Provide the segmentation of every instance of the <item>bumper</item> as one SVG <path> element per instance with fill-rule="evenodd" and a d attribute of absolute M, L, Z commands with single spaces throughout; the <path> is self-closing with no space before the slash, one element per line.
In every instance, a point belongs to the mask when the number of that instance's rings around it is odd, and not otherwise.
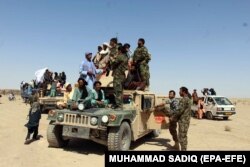
<path fill-rule="evenodd" d="M 85 127 L 71 126 L 63 126 L 63 133 L 62 135 L 66 137 L 80 138 L 85 139 L 89 139 L 90 137 L 90 128 Z"/>
<path fill-rule="evenodd" d="M 216 115 L 214 116 L 219 117 L 227 117 L 233 115 L 237 114 L 236 113 L 235 111 L 231 111 L 225 112 L 226 111 L 222 112 L 216 112 Z"/>

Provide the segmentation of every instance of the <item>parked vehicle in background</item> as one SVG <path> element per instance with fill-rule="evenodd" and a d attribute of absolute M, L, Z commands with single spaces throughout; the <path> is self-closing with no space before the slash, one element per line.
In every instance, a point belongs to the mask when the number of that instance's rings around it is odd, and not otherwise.
<path fill-rule="evenodd" d="M 204 103 L 204 115 L 206 118 L 211 120 L 215 118 L 221 118 L 225 120 L 228 120 L 229 117 L 236 114 L 236 110 L 235 107 L 231 101 L 227 98 L 223 96 L 217 96 L 209 95 L 203 97 Z M 193 115 L 198 112 L 198 105 L 193 105 L 192 107 L 192 111 Z"/>

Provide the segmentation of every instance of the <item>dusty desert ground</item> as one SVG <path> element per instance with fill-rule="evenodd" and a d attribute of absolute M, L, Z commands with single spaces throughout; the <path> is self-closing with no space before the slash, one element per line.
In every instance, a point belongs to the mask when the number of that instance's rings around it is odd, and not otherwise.
<path fill-rule="evenodd" d="M 104 159 L 105 147 L 101 145 L 88 141 L 80 140 L 71 141 L 67 147 L 63 149 L 49 148 L 46 137 L 46 131 L 48 123 L 46 114 L 43 114 L 40 122 L 39 133 L 42 137 L 40 140 L 34 142 L 29 145 L 23 145 L 27 130 L 23 125 L 27 122 L 26 117 L 29 109 L 29 105 L 25 105 L 18 96 L 17 100 L 12 102 L 8 101 L 7 96 L 3 96 L 0 100 L 0 166 L 5 167 L 46 167 L 57 166 L 64 167 L 71 166 L 78 167 L 82 166 L 95 167 L 104 166 Z M 188 150 L 250 150 L 250 103 L 247 99 L 241 100 L 233 99 L 237 101 L 237 114 L 231 117 L 228 121 L 220 120 L 199 120 L 192 118 L 188 136 Z M 165 150 L 168 146 L 174 144 L 168 131 L 164 130 L 158 138 L 145 137 L 132 144 L 132 150 Z M 225 131 L 225 126 L 230 127 L 231 131 Z"/>

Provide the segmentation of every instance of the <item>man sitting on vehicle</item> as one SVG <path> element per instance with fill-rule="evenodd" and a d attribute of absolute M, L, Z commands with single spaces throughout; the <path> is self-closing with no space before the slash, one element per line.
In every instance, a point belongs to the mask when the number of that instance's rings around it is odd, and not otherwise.
<path fill-rule="evenodd" d="M 53 81 L 51 85 L 50 93 L 50 97 L 55 97 L 56 96 L 57 86 L 57 82 L 55 81 Z"/>
<path fill-rule="evenodd" d="M 101 108 L 105 107 L 108 103 L 109 102 L 105 99 L 105 95 L 104 92 L 101 88 L 101 83 L 100 81 L 96 81 L 94 84 L 94 88 L 92 92 L 91 106 L 92 105 L 94 107 Z"/>
<path fill-rule="evenodd" d="M 59 109 L 62 109 L 67 107 L 67 102 L 71 100 L 73 96 L 74 91 L 73 93 L 72 88 L 72 87 L 70 83 L 66 83 L 65 85 L 65 89 L 66 89 L 64 93 L 64 95 L 63 102 L 58 102 L 57 105 Z"/>
<path fill-rule="evenodd" d="M 88 109 L 91 105 L 92 92 L 91 89 L 87 86 L 87 82 L 82 78 L 79 78 L 78 81 L 78 87 L 74 89 L 74 91 L 71 103 L 73 104 L 70 104 L 72 109 L 77 109 L 78 107 L 78 103 L 79 105 L 80 101 L 83 101 L 84 104 Z"/>
<path fill-rule="evenodd" d="M 144 90 L 146 86 L 146 84 L 145 83 L 141 81 L 138 70 L 136 69 L 134 64 L 133 63 L 130 65 L 130 69 L 126 79 L 124 83 L 124 88 L 130 90 Z"/>

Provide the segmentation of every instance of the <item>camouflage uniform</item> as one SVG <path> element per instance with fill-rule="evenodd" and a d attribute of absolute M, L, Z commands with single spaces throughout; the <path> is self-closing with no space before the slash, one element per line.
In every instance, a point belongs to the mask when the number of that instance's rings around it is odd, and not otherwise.
<path fill-rule="evenodd" d="M 179 107 L 175 115 L 174 116 L 178 121 L 179 128 L 178 137 L 180 144 L 182 152 L 187 150 L 187 145 L 188 143 L 187 138 L 187 134 L 190 122 L 191 112 L 191 99 L 186 96 L 180 100 Z"/>
<path fill-rule="evenodd" d="M 109 58 L 111 62 L 114 61 L 118 54 L 118 44 L 117 46 L 110 48 Z"/>
<path fill-rule="evenodd" d="M 151 57 L 149 53 L 148 52 L 147 48 L 144 46 L 142 47 L 137 47 L 135 51 L 134 50 L 133 60 L 136 64 L 136 65 L 139 70 L 140 75 L 142 82 L 145 82 L 148 87 L 149 85 L 149 77 L 150 79 L 149 67 L 148 63 L 151 59 Z"/>
<path fill-rule="evenodd" d="M 115 101 L 117 106 L 121 107 L 122 105 L 122 99 L 123 83 L 125 80 L 125 71 L 127 70 L 128 60 L 127 56 L 124 54 L 119 54 L 115 59 L 111 60 L 111 67 L 113 70 L 113 84 L 115 95 Z"/>
<path fill-rule="evenodd" d="M 169 127 L 169 131 L 172 136 L 173 140 L 176 142 L 178 142 L 177 129 L 177 121 L 174 116 L 174 115 L 178 109 L 179 101 L 175 98 L 173 98 L 166 102 L 166 104 L 170 104 L 170 110 L 169 114 L 168 114 L 170 118 Z"/>

